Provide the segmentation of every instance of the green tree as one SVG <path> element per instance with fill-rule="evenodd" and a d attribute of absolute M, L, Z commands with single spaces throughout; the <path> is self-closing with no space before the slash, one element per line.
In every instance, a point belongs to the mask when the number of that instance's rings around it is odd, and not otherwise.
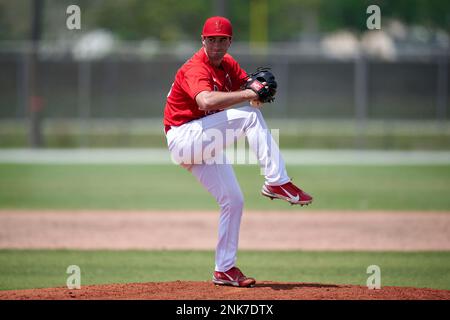
<path fill-rule="evenodd" d="M 65 35 L 65 10 L 69 4 L 78 4 L 82 10 L 82 33 L 97 28 L 105 28 L 110 30 L 123 40 L 139 40 L 147 38 L 155 38 L 166 42 L 184 40 L 197 40 L 201 32 L 202 24 L 207 17 L 214 14 L 214 0 L 191 0 L 187 1 L 173 0 L 44 0 L 44 39 L 52 40 Z M 359 31 L 366 31 L 366 8 L 372 4 L 380 5 L 382 16 L 382 23 L 388 18 L 396 18 L 408 24 L 422 25 L 426 27 L 450 30 L 450 1 L 440 0 L 268 0 L 268 41 L 288 41 L 297 39 L 303 33 L 326 32 L 344 28 Z M 0 40 L 24 40 L 29 38 L 32 0 L 0 0 Z M 250 0 L 227 0 L 228 17 L 232 20 L 236 33 L 235 41 L 245 41 L 249 40 L 250 18 Z"/>
<path fill-rule="evenodd" d="M 157 38 L 163 41 L 173 41 L 185 39 L 192 39 L 200 35 L 202 23 L 209 14 L 211 10 L 211 2 L 203 0 L 180 1 L 176 0 L 157 1 L 139 0 L 124 0 L 120 1 L 109 1 L 104 3 L 93 16 L 96 18 L 98 27 L 109 28 L 119 35 L 120 38 L 128 40 L 136 40 L 146 38 Z"/>

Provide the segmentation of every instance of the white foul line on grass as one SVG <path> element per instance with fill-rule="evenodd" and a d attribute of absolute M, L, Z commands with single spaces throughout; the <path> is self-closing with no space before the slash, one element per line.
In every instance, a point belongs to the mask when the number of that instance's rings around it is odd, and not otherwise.
<path fill-rule="evenodd" d="M 148 149 L 0 149 L 0 163 L 45 164 L 157 164 L 172 164 L 168 149 Z M 370 150 L 287 150 L 282 150 L 283 157 L 287 165 L 434 165 L 450 165 L 450 152 L 446 151 L 392 151 Z"/>

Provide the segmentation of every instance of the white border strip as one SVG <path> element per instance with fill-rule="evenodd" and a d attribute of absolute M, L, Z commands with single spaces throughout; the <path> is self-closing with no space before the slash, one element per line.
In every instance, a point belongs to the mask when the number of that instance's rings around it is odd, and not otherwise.
<path fill-rule="evenodd" d="M 29 149 L 0 149 L 0 163 L 45 164 L 172 164 L 168 149 L 45 149 L 41 150 Z M 450 165 L 450 151 L 396 151 L 366 150 L 362 151 L 354 150 L 282 150 L 283 157 L 287 165 Z"/>

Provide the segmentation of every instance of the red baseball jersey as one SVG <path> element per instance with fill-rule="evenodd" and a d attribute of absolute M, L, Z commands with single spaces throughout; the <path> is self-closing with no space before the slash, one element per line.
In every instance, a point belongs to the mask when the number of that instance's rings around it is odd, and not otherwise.
<path fill-rule="evenodd" d="M 223 59 L 220 68 L 212 66 L 203 48 L 196 53 L 177 71 L 175 80 L 168 94 L 164 112 L 164 126 L 178 126 L 193 120 L 201 118 L 209 114 L 220 111 L 203 111 L 199 109 L 195 99 L 197 94 L 203 91 L 224 91 L 226 92 L 239 90 L 245 81 L 247 74 L 239 65 L 237 61 L 230 55 L 226 54 Z"/>

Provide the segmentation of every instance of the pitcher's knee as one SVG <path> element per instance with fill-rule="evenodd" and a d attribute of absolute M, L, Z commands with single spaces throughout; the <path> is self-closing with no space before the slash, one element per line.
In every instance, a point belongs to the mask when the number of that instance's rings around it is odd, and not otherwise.
<path fill-rule="evenodd" d="M 261 121 L 262 115 L 262 114 L 260 110 L 256 108 L 248 106 L 246 106 L 238 109 L 241 109 L 239 110 L 245 113 L 245 118 L 247 119 L 246 124 L 247 122 L 247 125 L 251 126 Z"/>
<path fill-rule="evenodd" d="M 250 114 L 254 114 L 257 115 L 261 114 L 261 111 L 257 108 L 256 108 L 249 106 L 245 106 L 237 109 L 240 110 L 241 110 Z"/>
<path fill-rule="evenodd" d="M 242 210 L 244 206 L 244 199 L 243 194 L 239 192 L 240 193 L 235 193 L 231 200 L 232 204 L 234 208 Z"/>
<path fill-rule="evenodd" d="M 242 192 L 238 191 L 235 191 L 228 193 L 222 200 L 220 204 L 221 208 L 228 208 L 232 210 L 234 213 L 234 211 L 238 211 L 242 212 L 242 210 L 244 206 L 244 198 Z"/>

